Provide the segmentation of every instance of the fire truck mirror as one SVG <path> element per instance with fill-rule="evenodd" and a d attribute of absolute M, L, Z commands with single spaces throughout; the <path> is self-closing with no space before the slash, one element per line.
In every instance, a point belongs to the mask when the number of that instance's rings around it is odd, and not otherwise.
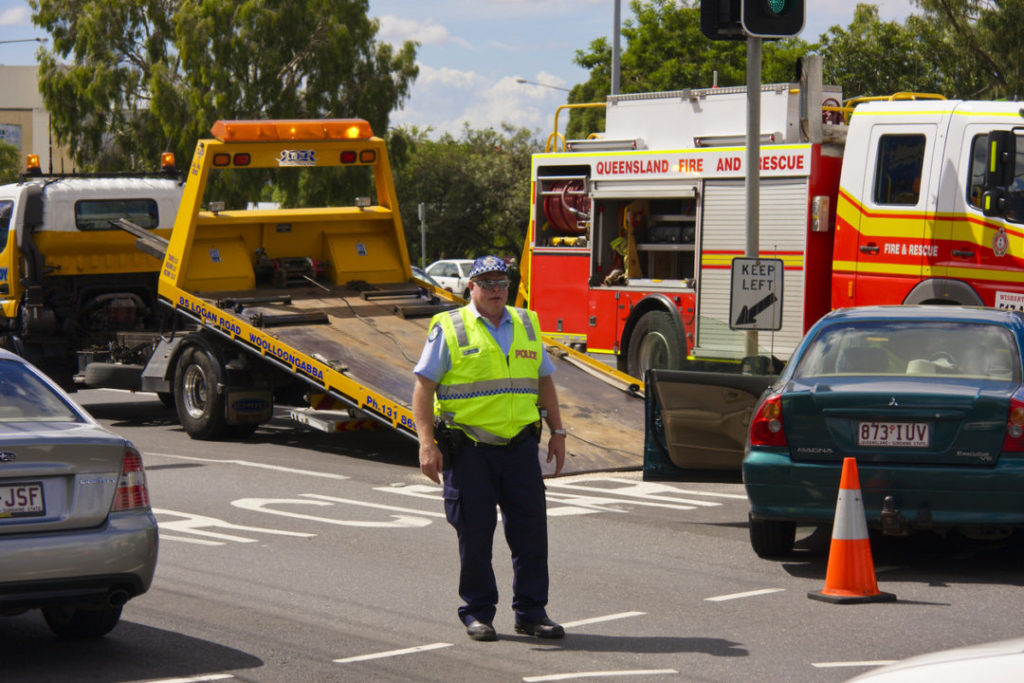
<path fill-rule="evenodd" d="M 1006 210 L 1006 201 L 1005 192 L 999 189 L 993 189 L 984 191 L 982 198 L 982 210 L 984 215 L 990 217 L 1000 217 L 1004 215 Z"/>
<path fill-rule="evenodd" d="M 989 154 L 985 177 L 985 189 L 990 190 L 1008 187 L 1014 179 L 1016 154 L 1015 145 L 1015 136 L 1012 131 L 1004 130 L 994 130 L 989 132 Z"/>
<path fill-rule="evenodd" d="M 828 232 L 830 226 L 829 219 L 830 197 L 826 195 L 821 195 L 813 197 L 811 205 L 811 232 Z"/>

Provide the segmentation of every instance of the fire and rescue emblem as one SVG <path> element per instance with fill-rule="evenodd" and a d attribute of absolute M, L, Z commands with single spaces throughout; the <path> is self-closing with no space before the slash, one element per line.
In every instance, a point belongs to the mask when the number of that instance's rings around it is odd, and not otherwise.
<path fill-rule="evenodd" d="M 1004 257 L 1008 249 L 1008 237 L 1004 228 L 1000 228 L 994 236 L 992 246 L 995 257 Z"/>

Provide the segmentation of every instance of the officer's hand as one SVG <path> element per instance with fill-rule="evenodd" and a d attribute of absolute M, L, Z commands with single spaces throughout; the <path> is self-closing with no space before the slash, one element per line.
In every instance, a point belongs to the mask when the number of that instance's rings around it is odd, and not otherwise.
<path fill-rule="evenodd" d="M 442 454 L 436 443 L 432 441 L 427 443 L 421 443 L 419 452 L 420 468 L 422 473 L 435 483 L 441 484 L 440 476 L 443 466 L 443 459 Z"/>
<path fill-rule="evenodd" d="M 554 475 L 558 475 L 563 468 L 566 451 L 566 436 L 559 434 L 553 434 L 549 439 L 547 451 L 547 457 L 546 462 L 550 464 L 554 459 L 556 463 Z"/>

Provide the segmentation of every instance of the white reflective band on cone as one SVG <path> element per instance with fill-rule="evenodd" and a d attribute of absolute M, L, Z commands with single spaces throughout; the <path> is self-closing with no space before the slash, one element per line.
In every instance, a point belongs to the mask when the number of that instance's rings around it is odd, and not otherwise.
<path fill-rule="evenodd" d="M 868 535 L 865 514 L 860 489 L 839 489 L 836 512 L 832 535 L 832 540 L 858 540 L 867 539 Z"/>

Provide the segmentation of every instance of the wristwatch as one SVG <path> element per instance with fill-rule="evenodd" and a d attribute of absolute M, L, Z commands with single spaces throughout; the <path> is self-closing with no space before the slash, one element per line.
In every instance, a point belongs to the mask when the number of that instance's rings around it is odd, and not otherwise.
<path fill-rule="evenodd" d="M 567 430 L 563 429 L 551 429 L 550 432 L 553 435 L 559 435 L 566 436 L 567 434 Z"/>

